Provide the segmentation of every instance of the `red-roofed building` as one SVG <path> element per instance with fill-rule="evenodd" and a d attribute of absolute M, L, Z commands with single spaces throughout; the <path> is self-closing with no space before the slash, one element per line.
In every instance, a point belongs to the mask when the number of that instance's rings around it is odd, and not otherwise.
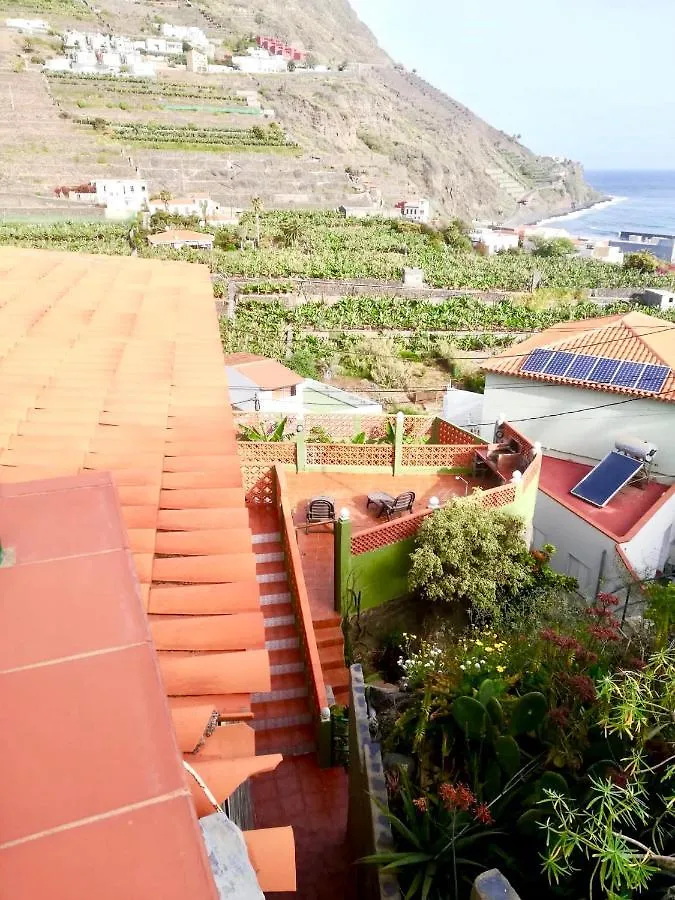
<path fill-rule="evenodd" d="M 675 477 L 675 324 L 637 311 L 587 320 L 564 322 L 534 335 L 485 362 L 486 381 L 483 412 L 484 436 L 491 434 L 493 423 L 500 417 L 513 423 L 532 440 L 540 441 L 545 452 L 575 457 L 581 462 L 600 461 L 619 439 L 628 435 L 655 445 L 659 448 L 654 460 L 654 471 L 665 478 Z"/>
<path fill-rule="evenodd" d="M 280 56 L 289 61 L 299 62 L 303 62 L 306 57 L 305 51 L 297 47 L 295 47 L 278 38 L 267 36 L 257 36 L 256 41 L 257 45 L 262 49 L 267 50 L 272 56 Z"/>
<path fill-rule="evenodd" d="M 591 599 L 600 591 L 624 593 L 631 582 L 652 578 L 663 572 L 671 557 L 675 528 L 675 487 L 653 481 L 624 486 L 602 509 L 570 493 L 594 467 L 573 461 L 545 456 L 543 460 L 534 519 L 533 543 L 536 548 L 550 542 L 557 548 L 552 560 L 553 568 L 577 578 L 581 594 Z"/>

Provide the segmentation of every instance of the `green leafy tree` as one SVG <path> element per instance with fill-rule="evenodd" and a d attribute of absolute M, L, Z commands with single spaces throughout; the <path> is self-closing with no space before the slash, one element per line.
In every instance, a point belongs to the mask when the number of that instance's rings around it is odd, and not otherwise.
<path fill-rule="evenodd" d="M 304 231 L 300 222 L 296 217 L 283 223 L 280 228 L 280 241 L 282 245 L 287 248 L 295 247 L 302 239 L 304 235 Z"/>
<path fill-rule="evenodd" d="M 493 614 L 498 612 L 503 599 L 525 588 L 531 579 L 532 570 L 523 535 L 523 520 L 507 512 L 486 509 L 475 503 L 455 500 L 423 521 L 417 536 L 417 545 L 411 556 L 410 587 L 421 592 L 428 600 L 465 604 L 479 614 Z"/>
<path fill-rule="evenodd" d="M 652 254 L 645 251 L 626 254 L 622 267 L 626 270 L 647 274 L 656 272 L 660 265 L 660 261 Z"/>
<path fill-rule="evenodd" d="M 469 236 L 467 224 L 460 218 L 454 218 L 443 231 L 442 234 L 446 245 L 455 250 L 464 251 L 471 251 L 472 245 Z"/>
<path fill-rule="evenodd" d="M 298 374 L 306 378 L 311 378 L 315 379 L 319 377 L 319 371 L 316 360 L 310 349 L 306 347 L 299 347 L 293 351 L 287 362 L 288 367 Z"/>
<path fill-rule="evenodd" d="M 534 245 L 533 255 L 538 257 L 547 258 L 561 258 L 569 255 L 575 252 L 576 248 L 574 243 L 571 239 L 563 237 L 548 239 L 536 236 L 531 240 Z"/>
<path fill-rule="evenodd" d="M 260 248 L 261 228 L 260 216 L 263 210 L 263 204 L 262 199 L 258 196 L 251 199 L 251 209 L 254 215 L 255 227 L 255 234 L 256 248 Z M 251 130 L 255 132 L 255 128 Z"/>
<path fill-rule="evenodd" d="M 654 583 L 646 587 L 647 600 L 644 617 L 653 623 L 655 633 L 654 638 L 657 649 L 665 648 L 669 640 L 671 632 L 675 625 L 675 584 L 668 582 L 664 584 Z"/>

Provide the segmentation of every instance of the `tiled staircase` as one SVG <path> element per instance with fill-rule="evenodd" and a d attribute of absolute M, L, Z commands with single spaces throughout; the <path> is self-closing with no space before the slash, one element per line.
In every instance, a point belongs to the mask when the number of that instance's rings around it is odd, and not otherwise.
<path fill-rule="evenodd" d="M 252 696 L 253 727 L 256 731 L 257 752 L 261 754 L 279 752 L 286 756 L 309 753 L 316 750 L 316 740 L 309 699 L 308 680 L 300 645 L 300 639 L 288 583 L 285 558 L 276 514 L 269 510 L 259 512 L 251 508 L 250 514 L 256 563 L 256 572 L 261 594 L 261 603 L 265 624 L 265 644 L 269 653 L 271 670 L 271 692 Z M 326 686 L 332 688 L 336 703 L 346 704 L 348 689 L 348 673 L 344 664 L 343 639 L 339 616 L 314 623 L 317 643 Z"/>

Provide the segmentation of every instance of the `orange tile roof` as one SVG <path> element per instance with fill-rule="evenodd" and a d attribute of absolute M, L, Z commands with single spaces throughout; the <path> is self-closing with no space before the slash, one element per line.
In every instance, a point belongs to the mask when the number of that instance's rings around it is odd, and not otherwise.
<path fill-rule="evenodd" d="M 159 666 L 172 710 L 184 710 L 177 722 L 194 724 L 195 711 L 209 708 L 225 720 L 250 718 L 250 693 L 270 690 L 269 658 L 262 641 L 259 595 L 217 320 L 208 269 L 187 263 L 0 248 L 0 484 L 108 469 L 117 489 L 142 598 L 157 643 Z M 218 784 L 233 787 L 262 764 L 251 755 L 242 760 L 221 759 L 208 766 Z M 197 755 L 206 751 L 213 737 L 207 737 Z M 178 732 L 181 747 L 192 739 Z M 279 860 L 281 874 L 287 861 Z"/>
<path fill-rule="evenodd" d="M 151 896 L 213 898 L 217 895 L 182 766 L 126 540 L 115 489 L 109 474 L 90 472 L 76 477 L 0 486 L 0 537 L 14 564 L 0 568 L 0 648 L 2 696 L 0 758 L 0 786 L 5 814 L 0 819 L 0 880 L 3 897 L 30 900 L 47 895 L 54 900 L 94 895 L 101 900 L 141 900 Z"/>
<path fill-rule="evenodd" d="M 264 357 L 246 353 L 236 353 L 225 356 L 225 365 L 236 370 L 249 379 L 258 387 L 263 390 L 274 390 L 301 384 L 305 379 L 275 360 Z"/>
<path fill-rule="evenodd" d="M 536 334 L 486 361 L 482 366 L 485 371 L 510 375 L 557 384 L 564 384 L 626 395 L 650 398 L 675 403 L 675 324 L 637 311 L 627 313 L 572 322 L 568 321 Z M 591 355 L 668 366 L 672 370 L 659 394 L 623 387 L 579 381 L 553 375 L 522 372 L 521 368 L 531 351 L 540 347 L 584 353 Z"/>

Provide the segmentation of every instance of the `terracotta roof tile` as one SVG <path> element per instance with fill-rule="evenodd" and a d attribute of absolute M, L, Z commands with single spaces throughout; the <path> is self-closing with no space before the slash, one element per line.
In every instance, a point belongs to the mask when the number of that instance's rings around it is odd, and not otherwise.
<path fill-rule="evenodd" d="M 36 477 L 112 471 L 129 537 L 129 548 L 138 579 L 137 594 L 150 612 L 159 643 L 176 650 L 159 650 L 157 657 L 172 710 L 215 710 L 226 719 L 250 718 L 250 694 L 270 689 L 269 659 L 263 641 L 259 596 L 237 455 L 232 414 L 208 269 L 186 263 L 0 248 L 0 483 L 7 484 Z M 69 601 L 84 623 L 100 610 L 95 602 L 85 608 L 81 593 L 75 590 Z M 65 525 L 54 538 L 68 546 L 71 516 L 64 514 Z M 100 898 L 127 896 L 104 888 L 94 891 Z M 145 895 L 179 896 L 172 888 L 168 891 L 148 890 Z M 259 764 L 247 757 L 239 766 L 254 770 Z M 52 639 L 36 627 L 36 641 Z"/>
<path fill-rule="evenodd" d="M 225 357 L 225 363 L 227 367 L 235 369 L 261 389 L 266 390 L 280 389 L 301 384 L 305 379 L 279 362 L 265 357 L 246 354 L 232 354 Z M 240 359 L 243 355 L 246 359 Z"/>
<path fill-rule="evenodd" d="M 675 324 L 637 311 L 627 313 L 572 322 L 565 322 L 536 334 L 486 361 L 482 366 L 485 371 L 510 375 L 557 384 L 564 384 L 625 395 L 650 398 L 675 403 Z M 659 394 L 628 388 L 582 381 L 545 374 L 522 372 L 522 367 L 531 351 L 541 347 L 584 353 L 591 355 L 667 366 L 672 370 Z"/>
<path fill-rule="evenodd" d="M 187 896 L 214 900 L 217 895 L 185 782 L 177 747 L 125 537 L 116 492 L 108 474 L 92 473 L 65 479 L 0 486 L 0 519 L 4 546 L 13 549 L 14 564 L 0 569 L 0 689 L 4 700 L 0 712 L 0 784 L 4 813 L 0 820 L 0 883 L 6 900 L 34 900 L 45 895 L 61 900 L 93 894 L 106 900 L 160 896 L 175 900 Z"/>

